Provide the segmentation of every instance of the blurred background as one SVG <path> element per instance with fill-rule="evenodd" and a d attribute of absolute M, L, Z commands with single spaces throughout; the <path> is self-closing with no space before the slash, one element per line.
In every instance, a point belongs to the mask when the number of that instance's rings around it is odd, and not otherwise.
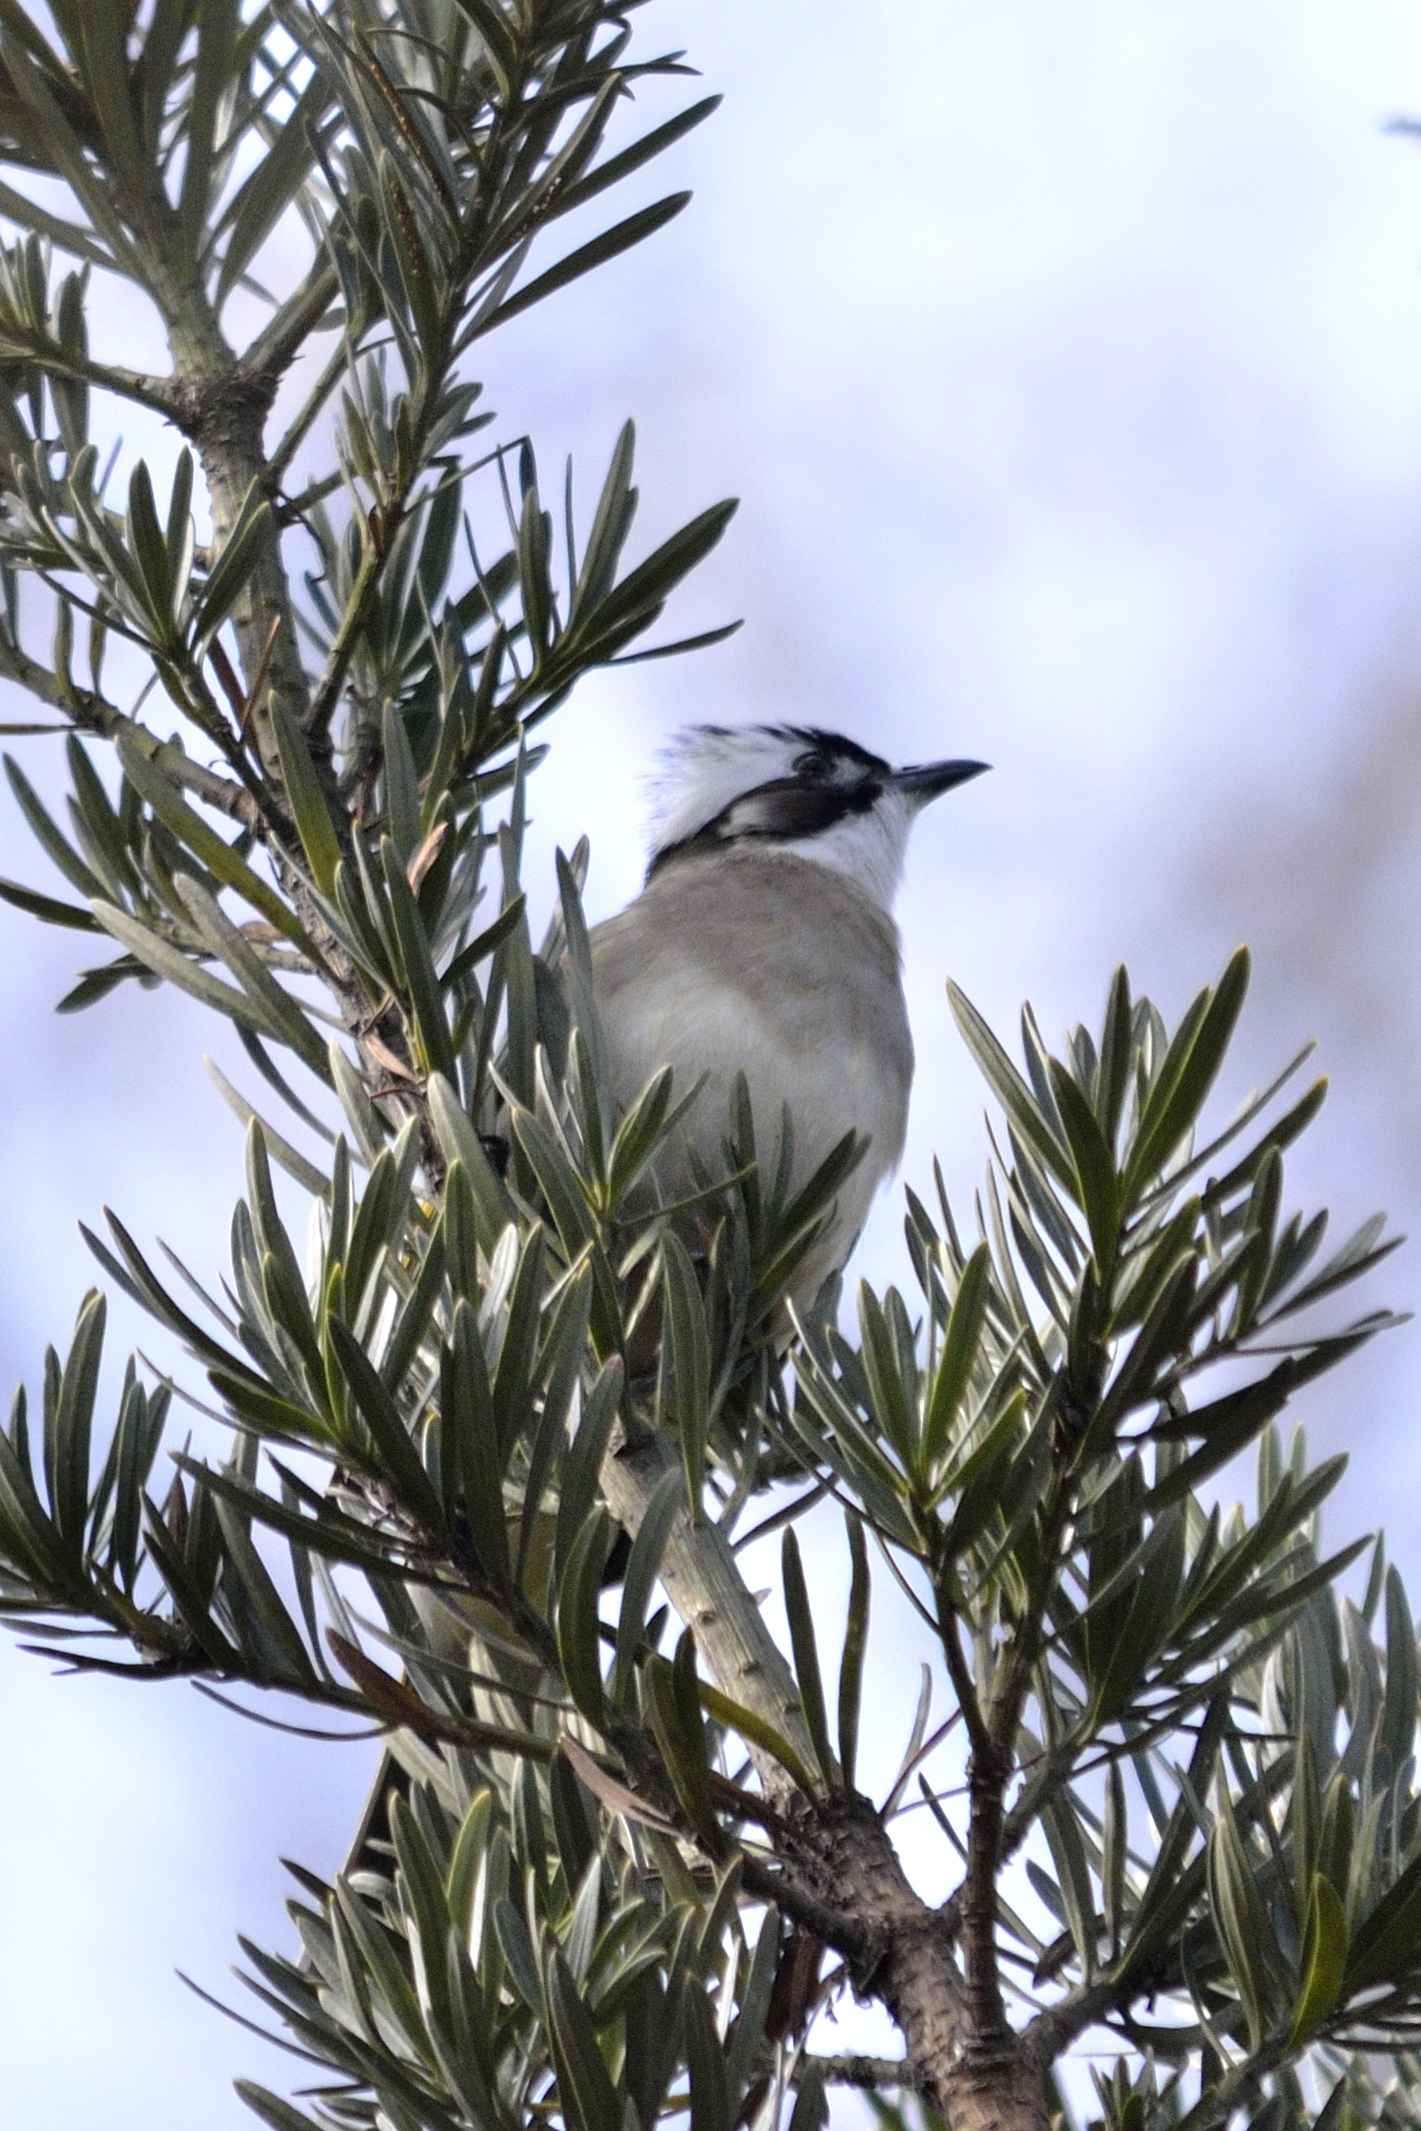
<path fill-rule="evenodd" d="M 1245 938 L 1258 968 L 1225 1105 L 1315 1035 L 1334 1098 L 1289 1171 L 1296 1200 L 1331 1204 L 1343 1228 L 1380 1206 L 1414 1229 L 1421 1202 L 1421 156 L 1387 121 L 1421 110 L 1421 11 L 1398 0 L 1076 0 L 908 0 L 884 14 L 838 0 L 656 0 L 638 24 L 643 50 L 682 45 L 726 105 L 658 174 L 698 196 L 668 232 L 487 343 L 488 397 L 505 438 L 532 432 L 549 490 L 571 451 L 588 512 L 622 418 L 637 417 L 645 546 L 726 493 L 744 499 L 726 540 L 668 617 L 677 635 L 743 615 L 744 631 L 712 652 L 597 678 L 558 717 L 535 789 L 532 882 L 587 828 L 592 916 L 615 910 L 639 884 L 646 780 L 663 736 L 687 720 L 791 719 L 841 729 L 896 760 L 973 753 L 996 768 L 923 818 L 900 910 L 920 1067 L 905 1175 L 922 1189 L 937 1149 L 955 1194 L 969 1190 L 985 1155 L 980 1088 L 948 1023 L 942 981 L 949 970 L 1006 1036 L 1029 997 L 1048 1036 L 1099 1011 L 1116 960 L 1172 1014 Z M 224 1993 L 235 1930 L 283 1941 L 281 1852 L 326 1872 L 340 1861 L 372 1755 L 248 1728 L 187 1689 L 69 1679 L 0 1642 L 0 1796 L 8 1922 L 0 1953 L 0 2115 L 65 2131 L 222 2131 L 251 2121 L 226 2084 L 240 2070 L 282 2087 L 301 2076 L 185 1992 L 173 1967 Z M 219 1032 L 171 993 L 119 995 L 75 1021 L 49 1011 L 72 980 L 74 940 L 0 910 L 11 1011 L 0 1052 L 0 1384 L 37 1383 L 44 1343 L 65 1341 L 92 1269 L 74 1225 L 111 1203 L 142 1241 L 160 1233 L 204 1276 L 216 1276 L 241 1175 L 241 1135 L 198 1063 Z M 1306 1398 L 1312 1450 L 1352 1454 L 1328 1518 L 1333 1541 L 1381 1524 L 1421 1604 L 1421 1339 L 1403 1328 Z M 887 1781 L 911 1720 L 916 1658 L 881 1635 L 874 1668 Z M 884 1196 L 858 1260 L 875 1282 L 904 1276 L 899 1198 Z M 44 884 L 44 867 L 9 803 L 0 812 L 0 873 Z M 1367 1300 L 1415 1307 L 1421 1280 L 1414 1248 L 1389 1264 Z M 112 1373 L 147 1329 L 116 1309 Z M 116 342 L 143 329 L 116 310 Z"/>

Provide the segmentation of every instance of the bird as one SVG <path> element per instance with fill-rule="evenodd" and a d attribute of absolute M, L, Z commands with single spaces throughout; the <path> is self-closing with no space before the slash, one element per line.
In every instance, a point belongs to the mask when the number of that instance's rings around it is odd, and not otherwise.
<path fill-rule="evenodd" d="M 793 1272 L 786 1297 L 802 1310 L 846 1261 L 879 1187 L 896 1168 L 904 1146 L 914 1055 L 903 989 L 900 937 L 892 914 L 911 828 L 926 804 L 988 768 L 977 760 L 953 759 L 897 768 L 843 734 L 793 724 L 691 725 L 672 738 L 656 788 L 650 856 L 642 891 L 628 907 L 590 931 L 591 976 L 615 1105 L 626 1110 L 660 1069 L 670 1065 L 677 1099 L 703 1077 L 702 1090 L 657 1163 L 663 1204 L 695 1194 L 696 1172 L 723 1177 L 733 1091 L 742 1072 L 748 1089 L 761 1168 L 769 1171 L 785 1105 L 792 1120 L 791 1191 L 800 1188 L 849 1132 L 868 1141 L 866 1153 L 840 1186 L 834 1217 Z"/>

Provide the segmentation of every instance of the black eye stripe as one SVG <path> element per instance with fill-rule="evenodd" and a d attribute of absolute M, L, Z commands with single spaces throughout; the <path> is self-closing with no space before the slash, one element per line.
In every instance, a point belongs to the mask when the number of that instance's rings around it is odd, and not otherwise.
<path fill-rule="evenodd" d="M 880 787 L 869 781 L 847 788 L 830 785 L 808 785 L 789 779 L 772 781 L 737 799 L 712 826 L 718 828 L 722 840 L 735 840 L 746 835 L 782 840 L 821 834 L 841 820 L 870 811 L 880 795 Z"/>
<path fill-rule="evenodd" d="M 771 781 L 739 797 L 694 834 L 656 853 L 647 872 L 648 880 L 667 862 L 683 854 L 742 841 L 789 842 L 822 835 L 841 821 L 870 812 L 882 794 L 882 785 L 871 777 L 848 789 L 831 785 L 807 785 L 791 778 Z"/>

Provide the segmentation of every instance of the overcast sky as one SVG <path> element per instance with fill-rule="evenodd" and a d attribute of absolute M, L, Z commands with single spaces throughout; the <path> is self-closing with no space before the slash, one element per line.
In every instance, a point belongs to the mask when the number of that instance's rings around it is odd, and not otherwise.
<path fill-rule="evenodd" d="M 1048 1034 L 1097 1013 L 1117 959 L 1172 1012 L 1247 937 L 1259 972 L 1229 1100 L 1314 1034 L 1336 1092 L 1293 1181 L 1355 1222 L 1380 1204 L 1414 1227 L 1421 1202 L 1421 985 L 1416 974 L 1421 873 L 1421 152 L 1384 125 L 1421 105 L 1421 12 L 1382 0 L 1086 0 L 908 1 L 884 16 L 840 0 L 655 0 L 638 19 L 642 44 L 684 45 L 726 105 L 662 173 L 698 196 L 669 232 L 488 344 L 489 399 L 509 437 L 531 429 L 550 475 L 570 450 L 591 489 L 628 412 L 638 419 L 646 544 L 722 494 L 744 499 L 728 537 L 673 616 L 679 631 L 743 615 L 744 631 L 720 650 L 591 682 L 560 716 L 536 801 L 535 868 L 590 829 L 592 915 L 618 908 L 639 880 L 644 780 L 663 736 L 688 719 L 791 719 L 836 727 L 900 760 L 969 752 L 996 767 L 923 818 L 901 909 L 920 1069 L 905 1173 L 921 1182 L 935 1146 L 960 1190 L 981 1168 L 983 1105 L 942 1000 L 949 970 L 1004 1031 L 1029 996 Z M 360 1804 L 367 1750 L 309 1745 L 242 1726 L 189 1691 L 63 1680 L 0 1646 L 0 1823 L 10 1836 L 0 2018 L 5 2118 L 70 2131 L 220 2131 L 250 2121 L 226 2085 L 241 2070 L 284 2084 L 284 2067 L 181 1990 L 173 1966 L 220 1990 L 238 1930 L 281 1941 L 279 1851 L 330 1870 Z M 75 1022 L 48 1012 L 72 978 L 73 938 L 0 914 L 11 994 L 0 1139 L 0 1378 L 36 1382 L 44 1342 L 64 1339 L 91 1271 L 73 1225 L 106 1202 L 213 1274 L 240 1181 L 241 1137 L 199 1066 L 214 1031 L 171 994 L 121 996 Z M 1314 1449 L 1354 1452 L 1329 1522 L 1334 1540 L 1384 1521 L 1421 1606 L 1421 1490 L 1416 1486 L 1421 1347 L 1407 1329 L 1308 1401 Z M 874 1279 L 903 1277 L 897 1201 L 876 1209 L 861 1264 Z M 44 869 L 11 812 L 0 813 L 0 872 L 39 881 Z M 910 1722 L 906 1677 L 884 1658 L 884 1762 Z M 1386 1268 L 1375 1297 L 1405 1308 L 1421 1291 L 1414 1250 Z M 116 1355 L 149 1334 L 116 1311 Z"/>

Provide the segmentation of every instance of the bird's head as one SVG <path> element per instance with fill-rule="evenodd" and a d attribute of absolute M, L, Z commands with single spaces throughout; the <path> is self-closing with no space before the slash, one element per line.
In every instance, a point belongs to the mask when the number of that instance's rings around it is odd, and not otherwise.
<path fill-rule="evenodd" d="M 932 799 L 989 767 L 975 760 L 948 760 L 897 769 L 846 737 L 810 728 L 758 725 L 737 727 L 697 726 L 681 731 L 667 749 L 657 787 L 649 878 L 681 856 L 743 842 L 773 847 L 828 865 L 849 876 L 886 909 L 890 907 L 900 879 L 908 835 L 916 815 Z"/>

